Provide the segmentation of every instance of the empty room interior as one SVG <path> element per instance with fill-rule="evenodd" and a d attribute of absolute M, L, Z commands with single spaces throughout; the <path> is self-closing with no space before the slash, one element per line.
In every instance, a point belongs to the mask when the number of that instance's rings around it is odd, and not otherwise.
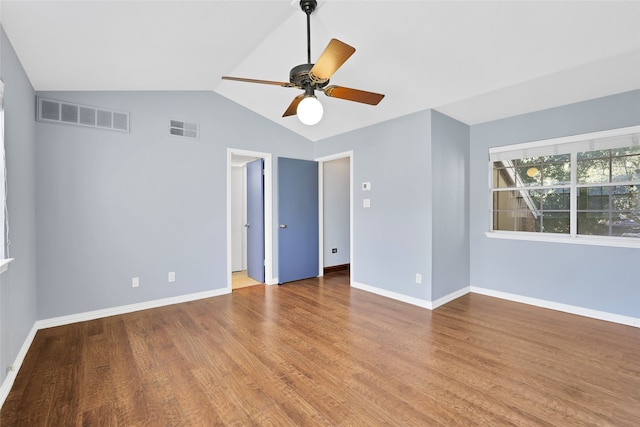
<path fill-rule="evenodd" d="M 0 426 L 269 425 L 549 425 L 640 426 L 640 1 L 352 1 L 348 0 L 196 1 L 32 1 L 0 0 L 0 150 L 4 170 L 0 278 Z"/>

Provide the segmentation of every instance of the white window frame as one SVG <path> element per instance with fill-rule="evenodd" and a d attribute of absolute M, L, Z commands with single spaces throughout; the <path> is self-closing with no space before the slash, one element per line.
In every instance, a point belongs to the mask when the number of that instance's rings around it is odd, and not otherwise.
<path fill-rule="evenodd" d="M 590 245 L 635 248 L 640 249 L 640 238 L 608 236 L 577 235 L 577 188 L 581 186 L 577 184 L 577 152 L 582 151 L 596 140 L 601 139 L 640 133 L 640 126 L 628 127 L 558 138 L 543 140 L 489 148 L 490 159 L 488 163 L 488 231 L 484 233 L 488 238 L 518 240 Z M 571 194 L 570 219 L 571 229 L 569 234 L 560 234 L 536 232 L 510 231 L 493 230 L 493 162 L 511 157 L 508 153 L 517 153 L 521 153 L 512 158 L 534 157 L 541 155 L 549 155 L 551 151 L 560 154 L 571 153 Z M 633 145 L 640 143 L 636 137 Z"/>
<path fill-rule="evenodd" d="M 0 232 L 1 236 L 0 261 L 0 274 L 4 272 L 8 269 L 8 265 L 14 258 L 9 258 L 8 239 L 8 213 L 6 201 L 7 201 L 7 176 L 4 139 L 4 82 L 0 77 L 0 168 L 2 171 L 2 181 L 0 184 L 0 199 L 2 202 L 2 208 L 0 212 Z"/>

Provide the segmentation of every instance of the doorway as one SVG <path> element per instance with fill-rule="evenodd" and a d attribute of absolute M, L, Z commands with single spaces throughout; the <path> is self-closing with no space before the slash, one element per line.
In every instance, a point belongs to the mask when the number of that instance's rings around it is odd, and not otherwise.
<path fill-rule="evenodd" d="M 227 149 L 227 283 L 227 291 L 260 283 L 272 284 L 272 249 L 271 168 L 271 154 L 267 153 L 233 149 Z M 264 190 L 261 210 L 260 214 L 263 215 L 263 224 L 254 223 L 254 227 L 248 232 L 251 225 L 247 218 L 247 202 L 247 170 L 252 162 L 257 164 L 256 160 L 261 160 L 263 167 Z M 252 232 L 254 236 L 258 229 L 260 234 L 260 265 L 264 279 L 260 281 L 253 279 L 250 275 L 256 276 L 255 263 L 255 251 L 250 255 L 251 246 L 257 245 L 255 237 L 247 239 Z M 254 267 L 251 275 L 247 273 L 249 265 L 253 262 Z M 249 189 L 249 194 L 254 190 Z"/>
<path fill-rule="evenodd" d="M 320 270 L 319 275 L 340 271 L 343 275 L 345 270 L 349 276 L 349 283 L 351 284 L 352 271 L 353 247 L 353 152 L 349 151 L 317 159 L 320 165 L 319 171 L 320 177 L 319 181 L 320 187 L 320 237 Z"/>

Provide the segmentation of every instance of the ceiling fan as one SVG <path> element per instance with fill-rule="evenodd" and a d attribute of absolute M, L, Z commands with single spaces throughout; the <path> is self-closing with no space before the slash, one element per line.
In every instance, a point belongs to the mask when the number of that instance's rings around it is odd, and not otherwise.
<path fill-rule="evenodd" d="M 355 51 L 354 48 L 336 39 L 331 40 L 315 64 L 311 64 L 310 33 L 310 15 L 316 8 L 317 0 L 300 0 L 300 6 L 307 18 L 307 63 L 296 66 L 290 70 L 290 82 L 270 81 L 227 76 L 221 78 L 227 80 L 274 85 L 305 90 L 303 94 L 296 96 L 284 113 L 283 117 L 297 115 L 304 124 L 313 125 L 319 122 L 322 117 L 323 111 L 322 105 L 315 96 L 315 90 L 323 91 L 327 96 L 372 105 L 376 105 L 384 98 L 383 94 L 376 93 L 334 85 L 329 85 L 329 79 Z"/>

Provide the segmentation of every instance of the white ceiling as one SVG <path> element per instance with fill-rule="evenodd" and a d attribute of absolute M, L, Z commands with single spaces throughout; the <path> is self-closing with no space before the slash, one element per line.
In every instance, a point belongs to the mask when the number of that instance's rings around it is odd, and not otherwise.
<path fill-rule="evenodd" d="M 377 107 L 320 96 L 326 114 L 318 126 L 304 126 L 294 117 L 280 117 L 299 90 L 274 86 L 222 81 L 222 74 L 287 82 L 290 68 L 306 62 L 306 19 L 296 0 L 252 1 L 128 1 L 108 0 L 60 1 L 0 0 L 0 20 L 36 90 L 212 90 L 281 125 L 314 141 L 432 107 L 468 124 L 472 124 L 640 88 L 640 1 L 366 1 L 326 0 L 311 17 L 312 60 L 316 59 L 332 37 L 356 47 L 356 52 L 333 76 L 330 83 L 387 95 Z"/>

